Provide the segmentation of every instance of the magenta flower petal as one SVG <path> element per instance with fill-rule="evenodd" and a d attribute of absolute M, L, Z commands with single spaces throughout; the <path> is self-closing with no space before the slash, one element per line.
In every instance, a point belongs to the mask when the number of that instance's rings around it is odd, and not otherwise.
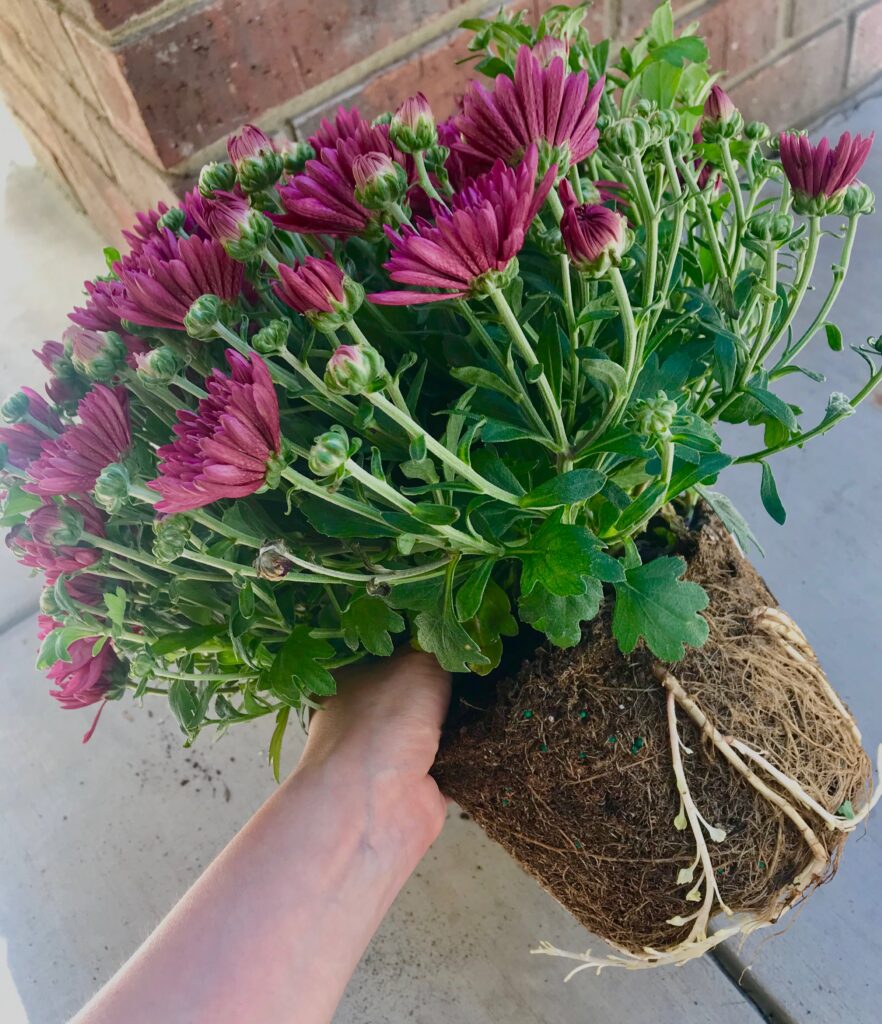
<path fill-rule="evenodd" d="M 804 201 L 823 198 L 831 199 L 839 195 L 854 182 L 873 145 L 874 133 L 865 138 L 859 135 L 852 137 L 849 132 L 844 132 L 833 149 L 826 137 L 814 148 L 806 136 L 784 131 L 780 136 L 780 155 L 782 166 L 795 195 Z"/>
<path fill-rule="evenodd" d="M 344 272 L 331 257 L 320 258 L 309 256 L 301 263 L 295 263 L 293 267 L 279 265 L 280 281 L 273 286 L 275 293 L 284 303 L 302 314 L 321 312 L 334 313 L 332 302 L 342 303 L 344 299 L 343 283 L 344 279 Z"/>
<path fill-rule="evenodd" d="M 208 397 L 200 401 L 196 412 L 182 410 L 173 429 L 176 439 L 159 450 L 159 476 L 149 485 L 163 497 L 156 507 L 160 513 L 181 512 L 201 507 L 223 498 L 245 497 L 265 485 L 269 461 L 279 454 L 281 442 L 278 402 L 268 369 L 258 355 L 249 360 L 230 349 L 226 356 L 232 372 L 229 377 L 215 369 L 205 383 Z"/>

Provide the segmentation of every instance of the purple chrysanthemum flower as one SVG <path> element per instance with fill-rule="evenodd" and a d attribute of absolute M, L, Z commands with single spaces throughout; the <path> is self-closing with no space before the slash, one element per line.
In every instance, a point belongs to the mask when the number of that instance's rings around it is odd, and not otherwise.
<path fill-rule="evenodd" d="M 255 355 L 249 360 L 231 349 L 226 354 L 232 373 L 228 377 L 215 368 L 206 382 L 208 397 L 200 401 L 196 411 L 180 410 L 175 428 L 176 441 L 159 449 L 159 477 L 148 484 L 163 498 L 155 507 L 159 513 L 176 513 L 198 508 L 223 498 L 240 498 L 254 493 L 265 484 L 270 463 L 280 453 L 281 441 L 278 401 L 266 363 Z"/>
<path fill-rule="evenodd" d="M 91 502 L 69 499 L 61 506 L 49 501 L 31 513 L 26 522 L 12 528 L 6 538 L 6 544 L 21 564 L 44 571 L 49 584 L 53 584 L 62 573 L 78 572 L 100 560 L 101 553 L 98 549 L 68 542 L 71 528 L 65 512 L 72 512 L 87 532 L 100 537 L 105 536 L 104 516 Z"/>
<path fill-rule="evenodd" d="M 490 171 L 473 180 L 452 199 L 450 210 L 435 204 L 436 224 L 418 219 L 416 228 L 405 226 L 397 232 L 386 229 L 393 248 L 390 258 L 384 265 L 394 282 L 444 290 L 440 293 L 389 291 L 370 295 L 371 302 L 389 305 L 407 305 L 464 297 L 480 290 L 485 282 L 504 271 L 522 248 L 527 231 L 553 184 L 557 167 L 552 166 L 537 187 L 536 180 L 538 153 L 536 145 L 531 145 L 518 168 L 507 168 L 500 159 Z"/>
<path fill-rule="evenodd" d="M 357 108 L 348 109 L 340 105 L 337 110 L 333 121 L 323 118 L 315 135 L 309 137 L 308 141 L 318 155 L 322 149 L 329 148 L 334 149 L 339 141 L 358 136 L 366 123 Z"/>
<path fill-rule="evenodd" d="M 75 308 L 67 317 L 74 323 L 86 329 L 102 331 L 117 331 L 121 330 L 120 319 L 115 309 L 116 303 L 124 297 L 125 289 L 119 281 L 113 280 L 84 281 L 84 287 L 88 295 L 85 306 Z"/>
<path fill-rule="evenodd" d="M 470 82 L 463 100 L 463 111 L 455 120 L 464 141 L 461 145 L 463 152 L 489 163 L 498 158 L 510 164 L 518 163 L 528 146 L 535 143 L 543 148 L 543 164 L 556 163 L 561 175 L 596 150 L 599 136 L 596 123 L 605 81 L 602 77 L 590 90 L 587 72 L 568 73 L 563 59 L 556 55 L 545 68 L 529 46 L 522 46 L 517 53 L 514 80 L 503 74 L 497 75 L 492 92 L 476 81 Z"/>
<path fill-rule="evenodd" d="M 321 258 L 309 256 L 301 263 L 295 263 L 293 267 L 280 265 L 278 269 L 281 280 L 273 286 L 276 294 L 285 304 L 302 314 L 322 312 L 329 313 L 336 312 L 333 303 L 342 304 L 345 300 L 343 286 L 345 274 L 331 256 Z"/>
<path fill-rule="evenodd" d="M 375 216 L 355 198 L 357 183 L 352 169 L 357 157 L 372 153 L 379 153 L 403 165 L 403 158 L 394 148 L 388 138 L 388 128 L 384 125 L 373 126 L 359 118 L 358 125 L 349 116 L 344 123 L 349 134 L 340 136 L 334 145 L 318 147 L 316 159 L 308 161 L 303 172 L 291 177 L 287 183 L 277 188 L 287 213 L 270 217 L 278 226 L 304 234 L 325 234 L 343 238 L 363 233 Z M 329 124 L 324 133 L 330 140 L 332 128 Z"/>
<path fill-rule="evenodd" d="M 204 295 L 214 295 L 225 301 L 234 302 L 241 292 L 243 280 L 243 265 L 227 255 L 221 243 L 192 236 L 181 240 L 166 230 L 163 244 L 170 245 L 172 255 L 168 256 L 153 243 L 146 244 L 140 253 L 128 256 L 113 265 L 124 291 L 114 298 L 114 310 L 119 317 L 141 325 L 182 331 L 185 317 L 194 301 Z"/>
<path fill-rule="evenodd" d="M 102 470 L 108 465 L 118 461 L 130 449 L 131 435 L 128 414 L 128 395 L 124 388 L 114 389 L 98 384 L 80 401 L 77 410 L 79 422 L 67 427 L 57 439 L 44 441 L 40 457 L 28 466 L 30 481 L 23 489 L 41 496 L 84 494 L 91 490 Z"/>
<path fill-rule="evenodd" d="M 244 261 L 258 256 L 263 252 L 269 240 L 272 229 L 271 224 L 263 213 L 252 207 L 244 197 L 235 193 L 218 190 L 209 198 L 199 197 L 198 206 L 199 221 L 209 237 L 220 243 L 232 258 Z"/>
<path fill-rule="evenodd" d="M 814 208 L 810 200 L 830 200 L 839 197 L 855 180 L 869 153 L 874 141 L 874 132 L 864 139 L 860 134 L 853 137 L 849 132 L 842 133 L 834 149 L 826 137 L 816 146 L 812 146 L 807 136 L 786 132 L 780 134 L 780 154 L 782 166 L 793 190 L 795 207 L 804 206 L 799 212 L 823 212 Z"/>

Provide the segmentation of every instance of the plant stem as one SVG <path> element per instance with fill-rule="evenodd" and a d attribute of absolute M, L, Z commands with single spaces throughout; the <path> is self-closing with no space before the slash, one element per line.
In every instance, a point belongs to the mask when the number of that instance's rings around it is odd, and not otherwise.
<path fill-rule="evenodd" d="M 676 167 L 686 183 L 692 196 L 696 201 L 696 209 L 716 266 L 719 279 L 727 290 L 728 295 L 731 299 L 733 290 L 726 261 L 721 250 L 711 212 L 704 194 L 697 184 L 694 174 L 680 156 L 676 160 Z"/>
<path fill-rule="evenodd" d="M 546 201 L 551 209 L 556 222 L 559 224 L 563 218 L 564 209 L 560 199 L 555 188 L 552 187 L 547 196 Z"/>
<path fill-rule="evenodd" d="M 427 449 L 456 474 L 475 485 L 480 491 L 508 504 L 518 505 L 517 496 L 496 486 L 478 473 L 470 466 L 449 450 L 404 412 L 378 392 L 364 395 L 369 401 L 405 430 L 409 437 L 422 437 L 425 441 Z"/>
<path fill-rule="evenodd" d="M 497 287 L 489 293 L 516 348 L 529 367 L 540 367 L 540 372 L 536 379 L 536 383 L 552 421 L 560 453 L 565 453 L 570 449 L 560 407 L 545 373 L 505 296 Z M 564 471 L 571 467 L 565 466 Z M 564 455 L 564 462 L 568 461 Z"/>
<path fill-rule="evenodd" d="M 729 254 L 733 278 L 737 277 L 743 252 L 742 241 L 744 237 L 746 225 L 743 197 L 736 167 L 732 158 L 729 140 L 724 138 L 720 142 L 720 146 L 727 184 L 734 203 L 736 220 L 736 232 L 732 249 Z"/>
<path fill-rule="evenodd" d="M 846 275 L 856 234 L 859 215 L 853 215 L 849 220 L 839 261 L 833 268 L 833 282 L 821 307 L 810 325 L 796 343 L 784 351 L 779 361 L 773 369 L 772 374 L 799 354 L 823 325 L 829 312 L 837 299 Z"/>
<path fill-rule="evenodd" d="M 432 183 L 425 164 L 424 154 L 421 150 L 412 154 L 417 172 L 418 180 L 421 187 L 428 197 L 438 202 L 443 204 L 443 199 Z"/>
<path fill-rule="evenodd" d="M 654 298 L 658 255 L 658 216 L 644 172 L 640 154 L 635 152 L 632 159 L 635 175 L 635 180 L 646 237 L 646 265 L 643 292 L 643 307 L 650 307 Z"/>

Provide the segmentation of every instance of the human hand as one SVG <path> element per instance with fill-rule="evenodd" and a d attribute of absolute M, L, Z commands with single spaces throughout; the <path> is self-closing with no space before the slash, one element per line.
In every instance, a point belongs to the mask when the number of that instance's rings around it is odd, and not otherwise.
<path fill-rule="evenodd" d="M 446 801 L 428 772 L 434 760 L 450 698 L 450 677 L 431 655 L 407 649 L 373 665 L 352 667 L 337 673 L 338 692 L 312 715 L 307 743 L 297 771 L 330 774 L 339 788 L 360 787 L 381 813 L 383 825 L 376 825 L 427 848 L 441 830 L 446 813 Z"/>

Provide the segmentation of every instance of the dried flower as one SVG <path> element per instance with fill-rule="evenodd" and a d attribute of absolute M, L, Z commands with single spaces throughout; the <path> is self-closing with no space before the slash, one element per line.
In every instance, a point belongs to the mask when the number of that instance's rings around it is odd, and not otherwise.
<path fill-rule="evenodd" d="M 405 225 L 397 232 L 386 229 L 393 248 L 390 258 L 384 265 L 395 282 L 445 290 L 439 293 L 398 291 L 376 293 L 368 297 L 375 303 L 390 305 L 411 305 L 482 293 L 505 282 L 504 277 L 524 243 L 527 231 L 553 184 L 556 169 L 552 166 L 537 187 L 536 176 L 538 159 L 537 146 L 531 145 L 518 168 L 508 168 L 499 160 L 490 171 L 474 180 L 453 198 L 451 211 L 435 206 L 436 225 L 419 220 L 415 229 Z"/>
<path fill-rule="evenodd" d="M 148 246 L 138 255 L 125 258 L 113 265 L 125 292 L 114 300 L 114 308 L 118 316 L 137 324 L 181 331 L 186 316 L 195 300 L 204 295 L 214 295 L 227 302 L 235 302 L 242 288 L 243 270 L 242 264 L 230 258 L 218 242 L 193 236 L 181 240 L 166 232 L 173 246 L 173 255 L 170 259 Z"/>
<path fill-rule="evenodd" d="M 270 187 L 280 178 L 283 169 L 282 158 L 275 150 L 269 137 L 260 129 L 252 125 L 245 125 L 238 134 L 231 135 L 227 141 L 228 156 L 235 168 L 240 185 L 246 193 L 258 192 Z"/>
<path fill-rule="evenodd" d="M 319 258 L 311 256 L 291 267 L 280 265 L 278 269 L 280 281 L 274 285 L 275 294 L 289 306 L 304 315 L 319 329 L 326 331 L 334 331 L 353 316 L 363 301 L 364 291 L 361 285 L 347 276 L 331 257 Z"/>
<path fill-rule="evenodd" d="M 160 458 L 159 476 L 149 484 L 163 499 L 155 506 L 159 513 L 173 513 L 198 508 L 224 498 L 237 498 L 252 494 L 264 487 L 271 464 L 278 460 L 281 448 L 278 400 L 266 364 L 256 355 L 249 360 L 231 349 L 225 354 L 232 371 L 230 377 L 215 369 L 206 381 L 207 398 L 200 400 L 196 411 L 180 410 L 174 430 L 176 440 L 158 450 Z"/>
<path fill-rule="evenodd" d="M 67 427 L 57 439 L 45 441 L 39 458 L 29 465 L 28 471 L 32 481 L 23 489 L 42 496 L 84 494 L 91 490 L 104 467 L 119 460 L 130 449 L 131 437 L 128 416 L 128 396 L 124 388 L 112 389 L 98 383 L 79 403 L 77 410 L 79 422 Z"/>
<path fill-rule="evenodd" d="M 563 176 L 572 165 L 581 161 L 596 149 L 599 135 L 596 122 L 605 81 L 602 77 L 589 91 L 589 80 L 586 72 L 567 73 L 562 57 L 555 56 L 546 68 L 528 46 L 522 46 L 517 53 L 514 80 L 503 74 L 497 75 L 492 93 L 476 81 L 470 82 L 464 97 L 462 113 L 455 120 L 464 140 L 462 151 L 488 163 L 498 158 L 510 164 L 517 163 L 531 144 L 540 145 L 542 169 L 555 164 L 559 176 Z"/>
<path fill-rule="evenodd" d="M 405 153 L 421 152 L 435 145 L 438 140 L 438 135 L 433 112 L 423 92 L 419 92 L 404 101 L 395 112 L 389 123 L 389 135 L 392 142 L 398 149 Z"/>
<path fill-rule="evenodd" d="M 818 215 L 837 212 L 841 207 L 844 192 L 855 180 L 868 155 L 874 140 L 874 133 L 865 139 L 859 134 L 853 137 L 848 131 L 842 134 L 835 147 L 831 149 L 829 141 L 825 136 L 817 146 L 812 146 L 807 136 L 784 131 L 779 138 L 781 164 L 792 188 L 794 210 L 798 213 Z"/>
<path fill-rule="evenodd" d="M 620 265 L 622 257 L 632 243 L 632 235 L 623 216 L 603 205 L 597 204 L 578 204 L 568 180 L 561 181 L 560 194 L 564 207 L 564 212 L 560 226 L 563 242 L 573 264 L 580 272 L 593 276 L 601 276 L 612 266 Z"/>

